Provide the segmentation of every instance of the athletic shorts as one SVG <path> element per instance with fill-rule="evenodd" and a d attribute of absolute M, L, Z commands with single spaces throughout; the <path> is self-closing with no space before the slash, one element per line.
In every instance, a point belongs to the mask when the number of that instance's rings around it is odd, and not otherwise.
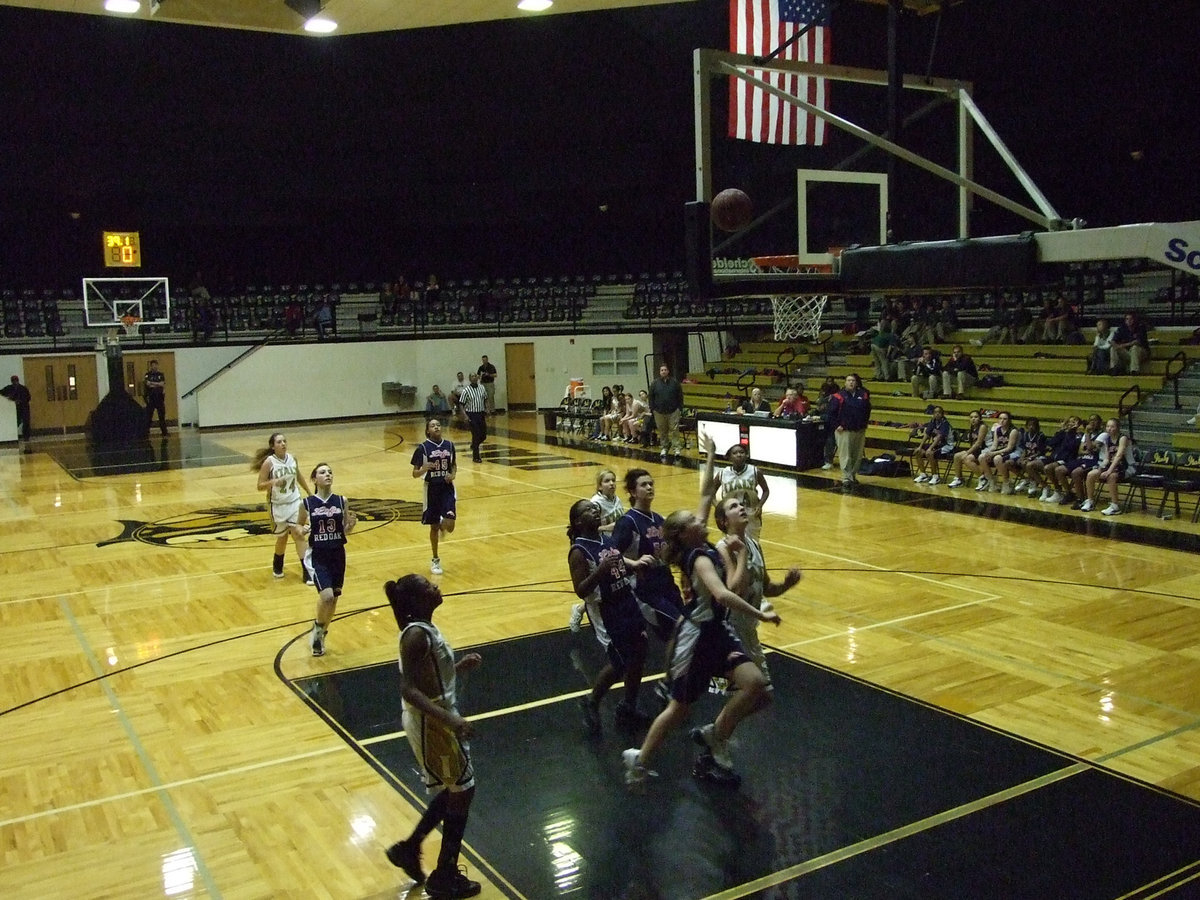
<path fill-rule="evenodd" d="M 624 675 L 627 664 L 634 653 L 634 648 L 639 640 L 645 640 L 645 623 L 636 604 L 632 602 L 621 604 L 619 609 L 609 609 L 615 604 L 611 602 L 599 604 L 605 634 L 608 640 L 603 644 L 608 659 L 619 675 Z"/>
<path fill-rule="evenodd" d="M 676 631 L 673 649 L 668 668 L 671 680 L 671 697 L 679 702 L 691 704 L 707 692 L 709 682 L 712 677 L 726 675 L 741 664 L 752 662 L 728 622 L 714 620 L 699 624 L 685 618 L 680 621 Z"/>
<path fill-rule="evenodd" d="M 277 535 L 286 533 L 290 530 L 289 526 L 297 525 L 299 521 L 299 513 L 302 501 L 298 497 L 293 503 L 270 503 L 270 510 L 273 529 L 272 533 Z"/>
<path fill-rule="evenodd" d="M 345 546 L 340 544 L 330 547 L 310 547 L 306 560 L 313 578 L 314 585 L 318 593 L 332 588 L 335 597 L 340 596 L 343 589 L 346 566 Z"/>
<path fill-rule="evenodd" d="M 437 525 L 444 519 L 456 519 L 456 494 L 453 482 L 427 481 L 425 485 L 422 516 L 421 520 L 422 524 L 431 525 Z"/>
<path fill-rule="evenodd" d="M 413 750 L 425 786 L 431 793 L 443 789 L 458 792 L 469 790 L 475 783 L 468 745 L 439 720 L 427 716 L 406 704 L 403 709 L 402 722 L 408 740 Z"/>

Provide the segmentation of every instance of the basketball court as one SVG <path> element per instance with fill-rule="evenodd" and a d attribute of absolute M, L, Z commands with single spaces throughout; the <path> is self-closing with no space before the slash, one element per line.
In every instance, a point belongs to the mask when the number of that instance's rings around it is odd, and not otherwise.
<path fill-rule="evenodd" d="M 799 564 L 806 577 L 776 604 L 784 624 L 763 631 L 778 688 L 774 707 L 740 726 L 733 753 L 744 784 L 734 791 L 694 781 L 687 733 L 671 736 L 643 793 L 624 787 L 618 752 L 638 739 L 614 729 L 609 699 L 599 740 L 584 733 L 576 705 L 599 661 L 594 640 L 565 628 L 572 601 L 564 532 L 569 504 L 593 491 L 596 472 L 644 465 L 656 479 L 660 512 L 695 504 L 695 461 L 666 465 L 641 449 L 601 448 L 546 434 L 534 413 L 503 417 L 479 464 L 459 463 L 460 526 L 442 548 L 444 605 L 435 618 L 457 649 L 480 651 L 485 663 L 464 685 L 480 785 L 463 858 L 487 897 L 1187 896 L 1197 869 L 1197 696 L 1200 578 L 1194 525 L 1132 514 L 1113 522 L 1077 515 L 1043 516 L 1022 500 L 991 495 L 983 502 L 870 478 L 861 493 L 844 494 L 822 476 L 774 473 L 762 541 L 773 571 Z M 69 453 L 0 456 L 6 480 L 22 487 L 5 509 L 12 537 L 0 558 L 9 574 L 0 602 L 6 637 L 3 700 L 6 864 L 0 877 L 6 896 L 110 895 L 419 897 L 381 851 L 411 828 L 424 804 L 398 722 L 395 624 L 381 594 L 384 580 L 428 568 L 427 534 L 408 460 L 420 420 L 294 426 L 286 435 L 303 467 L 327 460 L 362 521 L 350 539 L 348 581 L 324 658 L 311 658 L 305 640 L 315 601 L 289 556 L 282 581 L 271 577 L 265 513 L 247 461 L 266 436 L 262 429 L 203 432 L 196 443 L 171 438 L 161 460 L 124 470 Z M 694 711 L 700 725 L 720 701 L 712 696 Z"/>

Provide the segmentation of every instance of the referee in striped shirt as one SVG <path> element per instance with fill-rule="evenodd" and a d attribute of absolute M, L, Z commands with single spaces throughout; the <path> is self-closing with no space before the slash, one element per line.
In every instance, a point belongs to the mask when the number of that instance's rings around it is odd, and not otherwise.
<path fill-rule="evenodd" d="M 469 384 L 460 391 L 459 398 L 467 417 L 471 434 L 471 444 L 472 458 L 474 462 L 481 462 L 480 446 L 486 438 L 486 390 L 479 382 L 479 375 L 473 371 L 469 376 Z"/>

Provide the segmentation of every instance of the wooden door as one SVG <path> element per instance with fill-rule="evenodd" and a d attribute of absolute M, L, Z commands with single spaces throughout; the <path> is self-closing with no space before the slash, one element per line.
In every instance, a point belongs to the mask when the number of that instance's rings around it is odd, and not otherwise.
<path fill-rule="evenodd" d="M 88 417 L 99 403 L 99 393 L 96 358 L 93 354 L 44 357 L 25 357 L 23 363 L 28 387 L 31 393 L 31 426 L 35 434 L 79 432 L 85 429 Z"/>
<path fill-rule="evenodd" d="M 508 409 L 532 409 L 536 407 L 536 379 L 534 363 L 534 343 L 505 343 L 505 373 L 507 397 L 506 405 Z"/>
<path fill-rule="evenodd" d="M 127 392 L 141 404 L 146 405 L 144 379 L 150 360 L 158 360 L 159 370 L 165 377 L 164 402 L 168 424 L 178 424 L 178 385 L 176 381 L 173 353 L 144 352 L 134 353 L 124 352 L 123 357 L 124 382 Z"/>

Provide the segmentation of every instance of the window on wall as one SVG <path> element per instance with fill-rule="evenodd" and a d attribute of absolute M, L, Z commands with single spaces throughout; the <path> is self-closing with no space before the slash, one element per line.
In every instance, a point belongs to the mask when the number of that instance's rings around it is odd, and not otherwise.
<path fill-rule="evenodd" d="M 639 371 L 637 347 L 598 347 L 592 349 L 592 376 L 618 376 L 637 375 Z"/>

